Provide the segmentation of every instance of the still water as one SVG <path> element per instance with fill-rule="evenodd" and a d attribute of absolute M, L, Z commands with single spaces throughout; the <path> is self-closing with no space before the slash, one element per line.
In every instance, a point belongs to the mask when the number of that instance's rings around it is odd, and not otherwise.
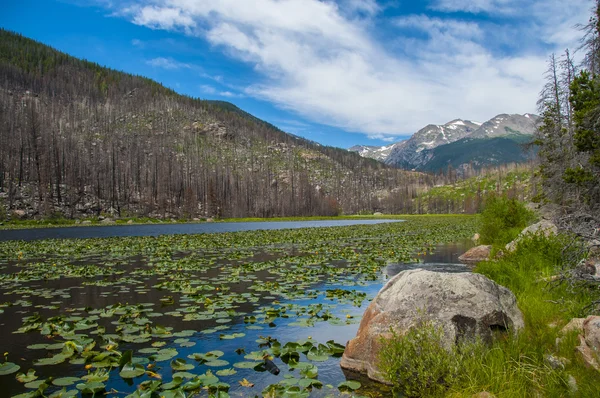
<path fill-rule="evenodd" d="M 133 225 L 99 226 L 60 227 L 52 228 L 39 228 L 12 230 L 0 230 L 0 241 L 15 240 L 22 240 L 26 241 L 46 239 L 98 238 L 115 237 L 152 236 L 182 234 L 217 233 L 262 230 L 269 230 L 326 227 L 334 227 L 358 225 L 370 225 L 393 222 L 401 222 L 401 220 L 393 220 L 380 219 L 376 220 L 325 220 L 303 221 L 243 222 L 191 223 L 181 224 L 155 224 Z"/>
<path fill-rule="evenodd" d="M 79 260 L 92 266 L 112 267 L 112 274 L 89 277 L 27 280 L 1 279 L 5 275 L 27 272 L 27 265 L 10 262 L 0 263 L 0 301 L 11 304 L 0 309 L 0 352 L 8 352 L 8 360 L 21 366 L 21 373 L 33 368 L 40 381 L 68 376 L 81 377 L 96 371 L 96 367 L 86 370 L 82 364 L 68 361 L 50 366 L 38 366 L 35 361 L 57 354 L 51 349 L 31 349 L 32 345 L 59 345 L 67 340 L 65 333 L 45 336 L 36 331 L 14 334 L 24 325 L 26 317 L 37 314 L 47 323 L 51 320 L 56 326 L 74 328 L 74 336 L 98 340 L 97 352 L 104 352 L 102 336 L 148 336 L 146 340 L 118 341 L 118 351 L 133 350 L 135 358 L 146 361 L 152 344 L 162 350 L 171 349 L 177 352 L 175 358 L 182 358 L 193 365 L 192 374 L 234 369 L 237 373 L 219 377 L 220 381 L 230 385 L 229 394 L 234 397 L 260 396 L 264 388 L 290 377 L 300 378 L 299 370 L 291 368 L 278 357 L 272 359 L 281 370 L 279 375 L 233 366 L 247 360 L 246 355 L 266 349 L 259 342 L 265 338 L 277 339 L 283 345 L 288 342 L 312 341 L 316 344 L 332 340 L 342 345 L 355 336 L 363 313 L 369 303 L 389 278 L 406 269 L 423 268 L 446 272 L 465 272 L 467 268 L 457 263 L 457 257 L 469 248 L 470 242 L 441 245 L 421 259 L 421 263 L 387 264 L 374 280 L 356 283 L 355 276 L 341 274 L 337 279 L 325 274 L 318 282 L 291 298 L 259 287 L 263 284 L 284 285 L 285 269 L 275 274 L 262 267 L 273 263 L 281 253 L 255 252 L 251 255 L 237 259 L 217 252 L 189 253 L 183 256 L 206 266 L 191 267 L 198 270 L 185 273 L 185 280 L 166 273 L 157 275 L 152 271 L 156 266 L 141 256 L 123 261 L 87 259 Z M 393 221 L 389 220 L 341 220 L 335 221 L 196 224 L 61 228 L 26 231 L 34 235 L 33 239 L 68 237 L 144 236 L 159 234 L 241 231 L 264 229 L 372 224 Z M 318 380 L 334 389 L 314 389 L 310 396 L 338 396 L 336 386 L 347 378 L 339 365 L 339 357 L 332 356 L 318 363 Z M 124 379 L 113 368 L 106 381 L 107 388 L 121 397 L 133 392 L 142 381 L 153 379 L 147 374 L 131 379 Z M 14 375 L 0 376 L 1 396 L 13 396 L 27 391 L 27 387 L 16 380 Z M 222 351 L 221 365 L 211 366 L 190 358 L 195 353 L 206 353 L 215 350 Z M 192 287 L 221 286 L 223 292 L 206 296 L 199 291 L 193 295 L 177 289 L 192 280 Z M 157 362 L 152 370 L 166 382 L 176 373 L 169 360 Z M 140 325 L 149 330 L 159 325 L 172 328 L 172 334 L 162 336 L 142 330 L 130 334 L 123 332 Z M 390 392 L 375 384 L 360 391 L 371 396 L 389 396 Z M 210 315 L 204 310 L 207 306 L 205 297 L 211 297 L 216 304 Z M 308 316 L 312 311 L 321 314 L 328 312 L 332 318 Z M 271 310 L 279 314 L 270 322 L 264 320 Z M 244 379 L 250 380 L 254 387 L 242 386 L 239 382 Z M 241 269 L 250 270 L 235 277 L 234 271 Z M 300 354 L 300 362 L 307 362 L 306 354 Z M 51 386 L 46 393 L 57 391 L 59 387 Z M 334 296 L 342 291 L 350 296 Z M 257 322 L 248 321 L 249 317 L 257 317 Z M 236 338 L 230 339 L 222 337 L 237 334 Z M 1 231 L 10 234 L 25 231 Z M 287 281 L 288 287 L 294 285 L 295 281 Z M 73 383 L 67 390 L 76 390 Z"/>

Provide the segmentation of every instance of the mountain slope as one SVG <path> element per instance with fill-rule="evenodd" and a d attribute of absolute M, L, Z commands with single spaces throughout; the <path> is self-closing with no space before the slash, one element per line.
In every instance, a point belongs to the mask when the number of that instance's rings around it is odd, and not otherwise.
<path fill-rule="evenodd" d="M 527 135 L 522 135 L 518 136 L 485 138 L 465 138 L 446 145 L 439 146 L 429 151 L 431 155 L 430 159 L 421 169 L 425 171 L 429 171 L 436 172 L 441 170 L 445 171 L 449 167 L 459 170 L 468 166 L 475 168 L 480 168 L 483 166 L 494 166 L 511 163 L 523 163 L 532 159 L 533 152 L 524 151 L 523 144 L 530 142 L 531 137 Z"/>
<path fill-rule="evenodd" d="M 376 193 L 389 191 L 399 185 L 407 187 L 406 197 L 412 196 L 412 187 L 431 184 L 428 176 L 395 170 L 378 162 L 338 148 L 328 147 L 288 134 L 226 102 L 200 100 L 180 95 L 152 80 L 109 69 L 96 64 L 75 58 L 17 34 L 0 29 L 0 206 L 30 217 L 48 216 L 57 213 L 72 217 L 106 213 L 116 215 L 147 215 L 162 217 L 324 215 L 379 210 Z"/>
<path fill-rule="evenodd" d="M 362 156 L 372 157 L 387 164 L 406 169 L 433 171 L 450 165 L 455 168 L 463 168 L 469 164 L 479 167 L 509 163 L 527 161 L 529 157 L 518 144 L 529 140 L 535 130 L 538 117 L 530 114 L 520 115 L 501 114 L 482 124 L 475 122 L 457 119 L 443 125 L 428 125 L 414 134 L 410 139 L 386 147 L 369 147 L 368 151 L 364 150 L 356 151 L 357 146 L 352 148 Z"/>

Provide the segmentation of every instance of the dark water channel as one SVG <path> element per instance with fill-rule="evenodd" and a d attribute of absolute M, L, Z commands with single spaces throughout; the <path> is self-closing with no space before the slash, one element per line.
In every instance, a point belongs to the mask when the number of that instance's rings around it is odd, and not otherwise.
<path fill-rule="evenodd" d="M 370 225 L 393 222 L 399 222 L 403 220 L 379 219 L 377 220 L 326 220 L 304 221 L 234 222 L 200 223 L 172 224 L 159 224 L 100 226 L 88 226 L 41 228 L 10 230 L 0 230 L 0 241 L 15 240 L 21 240 L 28 241 L 46 239 L 68 239 L 143 236 L 152 236 L 182 234 L 217 233 L 262 230 L 295 229 L 300 228 L 329 227 L 360 225 Z"/>
<path fill-rule="evenodd" d="M 141 256 L 109 265 L 116 271 L 108 275 L 88 278 L 63 278 L 23 282 L 12 280 L 0 284 L 0 302 L 12 303 L 0 310 L 0 353 L 8 352 L 8 360 L 21 366 L 20 373 L 34 368 L 40 380 L 50 377 L 83 376 L 96 369 L 85 370 L 83 364 L 65 362 L 50 366 L 33 366 L 35 361 L 59 352 L 43 349 L 30 349 L 31 345 L 56 344 L 67 340 L 61 337 L 48 338 L 36 331 L 18 334 L 13 333 L 23 326 L 23 318 L 36 313 L 45 321 L 58 316 L 68 323 L 89 322 L 75 327 L 74 334 L 100 341 L 99 336 L 114 336 L 120 328 L 144 324 L 145 319 L 154 327 L 160 325 L 171 328 L 171 335 L 152 334 L 144 341 L 119 341 L 118 351 L 133 350 L 135 357 L 146 358 L 140 351 L 158 342 L 161 350 L 171 348 L 178 352 L 174 358 L 183 358 L 195 367 L 188 371 L 195 374 L 234 368 L 237 374 L 219 377 L 220 381 L 230 384 L 229 394 L 234 397 L 261 396 L 261 391 L 268 385 L 278 383 L 288 376 L 300 377 L 298 370 L 289 370 L 279 357 L 273 360 L 283 371 L 278 375 L 232 366 L 237 363 L 250 361 L 243 356 L 262 350 L 257 340 L 267 336 L 278 340 L 283 346 L 286 342 L 309 341 L 324 343 L 331 340 L 343 345 L 356 334 L 361 317 L 368 304 L 390 277 L 405 269 L 422 268 L 447 272 L 464 272 L 467 268 L 457 263 L 457 257 L 469 248 L 471 242 L 462 242 L 439 246 L 431 253 L 421 256 L 422 263 L 388 264 L 375 280 L 357 283 L 351 275 L 333 279 L 322 277 L 294 296 L 293 281 L 287 281 L 286 294 L 278 295 L 266 285 L 280 283 L 283 274 L 271 274 L 268 266 L 279 259 L 272 253 L 254 253 L 250 256 L 233 260 L 215 253 L 196 253 L 199 265 L 194 272 L 153 274 L 151 266 Z M 312 397 L 337 395 L 336 386 L 347 378 L 339 367 L 339 357 L 330 356 L 327 360 L 318 362 L 318 380 L 335 388 L 313 389 Z M 114 369 L 106 382 L 107 390 L 113 389 L 123 396 L 133 392 L 142 381 L 152 379 L 146 374 L 132 380 L 122 379 Z M 28 391 L 13 375 L 0 376 L 0 396 L 8 397 Z M 224 366 L 208 366 L 187 357 L 195 353 L 205 353 L 214 350 L 223 351 Z M 153 371 L 161 375 L 164 382 L 169 382 L 176 371 L 171 370 L 170 359 L 158 362 Z M 176 289 L 175 284 L 207 287 L 212 294 L 204 294 L 200 290 L 193 295 Z M 317 305 L 321 314 L 328 310 L 333 318 L 326 320 L 307 316 Z M 24 267 L 9 262 L 0 265 L 0 276 Z M 367 386 L 367 392 L 372 396 L 389 396 L 379 385 Z M 107 234 L 127 227 L 90 228 L 90 232 Z M 285 309 L 269 323 L 265 319 L 270 309 Z M 189 233 L 189 225 L 164 225 L 151 227 L 183 227 L 185 231 L 172 229 L 170 233 Z M 327 292 L 352 291 L 351 297 L 330 297 Z M 220 303 L 209 316 L 205 312 L 210 299 Z M 128 316 L 135 302 L 137 320 L 119 322 Z M 231 228 L 225 224 L 201 224 L 213 228 Z M 255 387 L 242 387 L 239 382 L 248 379 Z M 139 235 L 154 234 L 158 230 L 144 229 Z M 221 337 L 236 333 L 245 334 L 231 339 Z M 248 272 L 240 272 L 249 264 L 255 264 Z M 247 230 L 257 226 L 235 224 Z M 352 300 L 357 298 L 362 303 L 359 308 Z M 247 321 L 252 315 L 258 319 L 255 323 Z M 305 355 L 300 353 L 300 362 L 307 362 Z M 95 350 L 104 351 L 100 342 Z M 53 386 L 46 393 L 61 389 Z M 76 233 L 85 228 L 70 228 Z M 106 313 L 116 309 L 114 317 Z M 74 390 L 76 385 L 70 385 L 66 390 Z M 284 228 L 294 228 L 289 222 Z M 160 284 L 170 284 L 168 289 Z"/>

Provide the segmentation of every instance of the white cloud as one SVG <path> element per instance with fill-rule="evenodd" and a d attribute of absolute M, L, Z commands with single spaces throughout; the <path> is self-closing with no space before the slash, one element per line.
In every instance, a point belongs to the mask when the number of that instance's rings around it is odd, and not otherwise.
<path fill-rule="evenodd" d="M 215 88 L 209 85 L 201 85 L 200 88 L 201 91 L 206 94 L 214 94 L 218 91 Z"/>
<path fill-rule="evenodd" d="M 219 96 L 229 98 L 240 98 L 244 97 L 244 95 L 230 91 L 220 91 L 218 90 L 214 87 L 210 85 L 200 85 L 200 90 L 205 94 Z"/>
<path fill-rule="evenodd" d="M 367 138 L 375 140 L 381 140 L 385 142 L 396 142 L 400 141 L 398 136 L 390 136 L 382 134 L 376 133 L 374 134 L 369 134 L 368 133 Z"/>
<path fill-rule="evenodd" d="M 184 63 L 179 62 L 173 59 L 169 58 L 157 57 L 159 58 L 154 58 L 146 61 L 147 64 L 156 67 L 171 70 L 185 68 L 189 69 L 192 68 L 192 65 Z"/>
<path fill-rule="evenodd" d="M 134 23 L 156 29 L 177 30 L 204 39 L 236 59 L 249 64 L 262 76 L 260 82 L 245 89 L 246 94 L 270 101 L 281 107 L 292 110 L 312 121 L 370 134 L 400 135 L 413 132 L 429 123 L 443 123 L 458 117 L 485 121 L 498 113 L 524 113 L 534 111 L 545 65 L 546 53 L 555 48 L 559 50 L 575 36 L 571 25 L 588 12 L 569 9 L 572 4 L 583 4 L 588 0 L 548 1 L 546 8 L 532 9 L 542 0 L 531 0 L 525 7 L 520 0 L 437 0 L 433 6 L 440 10 L 513 14 L 527 12 L 528 23 L 497 25 L 492 33 L 489 25 L 449 18 L 431 18 L 425 15 L 409 16 L 395 20 L 396 32 L 378 32 L 392 38 L 403 51 L 399 54 L 385 48 L 373 35 L 374 26 L 369 25 L 381 10 L 374 1 L 263 0 L 246 1 L 232 0 L 137 0 L 136 4 L 120 11 Z M 514 51 L 511 56 L 493 49 L 504 33 L 503 45 L 509 44 Z M 548 34 L 558 27 L 562 34 L 549 35 L 542 51 L 539 34 Z M 417 29 L 426 35 L 416 36 L 406 33 Z M 520 46 L 537 50 L 532 52 L 518 52 Z M 233 92 L 225 91 L 218 94 L 226 96 Z"/>
<path fill-rule="evenodd" d="M 518 12 L 518 7 L 523 5 L 524 1 L 522 0 L 436 0 L 433 5 L 432 8 L 437 10 L 449 12 L 454 12 L 458 11 L 474 13 L 508 13 L 510 14 Z"/>

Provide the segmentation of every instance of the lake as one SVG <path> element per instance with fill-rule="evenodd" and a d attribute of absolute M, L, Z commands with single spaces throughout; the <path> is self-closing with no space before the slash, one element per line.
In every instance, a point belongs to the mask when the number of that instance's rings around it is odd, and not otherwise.
<path fill-rule="evenodd" d="M 88 238 L 123 237 L 138 236 L 154 236 L 178 234 L 217 233 L 262 230 L 295 229 L 300 228 L 330 227 L 358 225 L 370 225 L 393 222 L 399 222 L 403 220 L 393 220 L 380 219 L 376 220 L 331 220 L 297 221 L 247 222 L 188 223 L 182 224 L 158 224 L 87 226 L 40 228 L 5 230 L 0 230 L 0 241 L 13 240 L 22 240 L 27 241 L 43 239 L 65 239 Z"/>
<path fill-rule="evenodd" d="M 147 236 L 147 227 L 219 227 L 224 224 L 160 225 L 91 228 L 100 232 L 129 230 L 129 236 L 87 239 L 10 241 L 0 242 L 0 352 L 8 352 L 7 361 L 21 369 L 3 376 L 0 364 L 0 381 L 7 396 L 29 392 L 29 397 L 46 384 L 45 393 L 115 390 L 124 396 L 153 388 L 164 397 L 180 397 L 195 391 L 240 397 L 259 395 L 269 391 L 278 396 L 292 393 L 298 396 L 338 396 L 346 389 L 346 377 L 339 366 L 339 358 L 347 341 L 355 336 L 362 314 L 387 279 L 405 269 L 424 267 L 437 271 L 462 272 L 468 270 L 455 259 L 471 245 L 466 238 L 474 232 L 473 218 L 424 218 L 400 223 L 371 220 L 354 225 L 291 229 L 296 223 L 241 223 L 236 227 L 253 228 L 261 224 L 287 225 L 286 229 L 177 235 Z M 389 392 L 380 386 L 363 382 L 357 393 L 388 397 Z M 268 354 L 281 371 L 277 376 L 264 370 L 263 356 Z M 126 363 L 121 372 L 118 366 L 122 359 Z M 69 228 L 77 232 L 89 227 Z"/>

